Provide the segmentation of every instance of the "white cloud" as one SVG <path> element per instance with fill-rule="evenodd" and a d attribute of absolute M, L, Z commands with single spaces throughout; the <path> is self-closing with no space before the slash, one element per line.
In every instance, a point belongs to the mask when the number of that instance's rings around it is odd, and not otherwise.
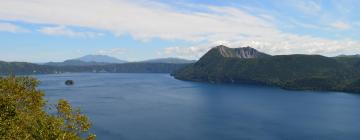
<path fill-rule="evenodd" d="M 110 55 L 114 56 L 124 54 L 126 51 L 126 49 L 122 48 L 110 48 L 112 49 L 102 50 L 97 51 L 97 54 L 104 55 Z"/>
<path fill-rule="evenodd" d="M 321 13 L 322 9 L 321 4 L 320 5 L 319 1 L 311 0 L 300 0 L 290 1 L 290 2 L 286 0 L 285 3 L 291 4 L 295 6 L 295 8 L 296 8 L 302 12 L 303 13 L 309 15 L 319 15 Z"/>
<path fill-rule="evenodd" d="M 71 30 L 72 29 L 65 27 L 67 26 L 54 26 L 52 27 L 44 27 L 38 30 L 40 32 L 49 35 L 53 35 L 73 37 L 90 38 L 98 37 L 103 35 L 102 33 L 90 32 L 82 32 Z"/>
<path fill-rule="evenodd" d="M 135 38 L 141 40 L 148 40 L 154 38 L 173 40 L 175 39 L 198 42 L 214 42 L 223 40 L 237 47 L 240 45 L 251 46 L 272 54 L 303 53 L 319 53 L 327 55 L 334 55 L 334 53 L 350 53 L 349 50 L 353 50 L 353 52 L 359 52 L 359 42 L 350 40 L 334 40 L 289 34 L 279 30 L 273 23 L 275 19 L 268 15 L 255 16 L 243 10 L 231 7 L 201 6 L 202 10 L 198 11 L 192 11 L 185 8 L 179 10 L 175 10 L 176 8 L 157 2 L 152 1 L 106 0 L 61 0 L 56 1 L 42 0 L 12 0 L 10 1 L 0 0 L 0 20 L 19 21 L 42 24 L 65 25 L 56 27 L 47 27 L 41 30 L 45 33 L 50 34 L 56 34 L 72 36 L 93 36 L 88 33 L 81 33 L 70 30 L 65 26 L 74 26 L 104 30 L 112 32 L 116 35 L 129 34 Z M 193 55 L 198 56 L 208 50 L 212 43 L 205 43 L 202 45 L 191 47 L 171 47 L 164 50 L 166 54 L 174 53 L 188 56 Z M 316 12 L 322 11 L 321 7 L 317 2 L 310 2 L 302 4 L 299 8 L 305 11 L 313 10 Z M 345 23 L 340 22 L 333 25 L 344 30 L 351 27 Z M 312 28 L 317 28 L 311 25 L 302 25 Z"/>
<path fill-rule="evenodd" d="M 67 25 L 85 27 L 108 30 L 118 35 L 129 33 L 136 38 L 144 40 L 153 38 L 172 39 L 178 39 L 194 41 L 220 37 L 224 38 L 243 35 L 248 36 L 269 35 L 277 32 L 271 24 L 260 18 L 255 17 L 243 11 L 234 8 L 226 7 L 204 7 L 212 13 L 198 12 L 181 12 L 173 10 L 168 6 L 153 2 L 144 2 L 140 3 L 127 1 L 105 0 L 79 0 L 75 1 L 71 0 L 54 1 L 42 0 L 13 0 L 0 3 L 0 19 L 7 20 L 17 20 L 34 23 Z"/>
<path fill-rule="evenodd" d="M 159 54 L 159 55 L 166 56 L 173 56 L 186 58 L 197 59 L 199 58 L 212 47 L 215 47 L 209 44 L 201 44 L 201 45 L 182 47 L 169 47 L 164 49 L 164 52 Z"/>
<path fill-rule="evenodd" d="M 21 27 L 14 24 L 4 22 L 0 22 L 0 31 L 7 32 L 15 33 L 19 33 L 30 32 L 30 31 L 26 29 Z"/>
<path fill-rule="evenodd" d="M 324 27 L 320 27 L 320 26 L 314 24 L 310 24 L 302 22 L 300 22 L 292 18 L 290 20 L 291 24 L 295 25 L 295 26 L 304 28 L 313 29 L 324 29 Z"/>
<path fill-rule="evenodd" d="M 331 22 L 330 26 L 337 29 L 342 30 L 346 30 L 352 28 L 350 27 L 352 26 L 347 23 L 339 21 L 336 22 L 332 23 Z"/>
<path fill-rule="evenodd" d="M 281 38 L 272 40 L 245 39 L 231 42 L 226 42 L 226 46 L 233 48 L 250 46 L 259 50 L 260 51 L 273 55 L 294 54 L 321 54 L 329 56 L 335 56 L 341 54 L 355 54 L 360 52 L 360 42 L 351 40 L 331 40 L 313 37 L 307 36 L 301 36 L 289 34 L 283 34 Z M 193 59 L 198 59 L 209 50 L 213 47 L 223 44 L 218 42 L 211 43 L 206 43 L 189 47 L 179 46 L 164 48 L 163 55 L 192 58 Z"/>

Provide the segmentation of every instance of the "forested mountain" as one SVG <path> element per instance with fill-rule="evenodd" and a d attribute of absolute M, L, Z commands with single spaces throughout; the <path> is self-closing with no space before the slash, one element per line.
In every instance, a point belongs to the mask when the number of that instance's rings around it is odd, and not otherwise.
<path fill-rule="evenodd" d="M 134 63 L 160 63 L 179 64 L 187 64 L 196 62 L 195 60 L 191 60 L 176 58 L 162 58 L 152 59 L 136 62 L 129 62 L 112 57 L 104 55 L 87 55 L 79 58 L 66 60 L 62 62 L 51 62 L 45 63 L 42 65 L 57 66 L 87 66 L 102 65 L 115 64 Z"/>
<path fill-rule="evenodd" d="M 212 49 L 208 52 L 197 62 L 176 71 L 172 74 L 175 78 L 184 80 L 201 81 L 217 83 L 238 83 L 261 84 L 275 86 L 277 86 L 288 89 L 315 90 L 328 90 L 343 91 L 360 92 L 360 74 L 359 70 L 360 66 L 360 59 L 353 57 L 349 58 L 337 57 L 332 58 L 319 55 L 281 55 L 271 56 L 248 47 L 244 48 L 231 49 L 224 46 L 219 46 Z"/>
<path fill-rule="evenodd" d="M 66 60 L 62 62 L 52 62 L 44 63 L 44 65 L 55 66 L 86 66 L 101 65 L 114 64 L 118 64 L 127 63 L 127 61 L 116 59 L 118 58 L 108 56 L 106 55 L 85 55 L 85 56 L 73 59 Z"/>
<path fill-rule="evenodd" d="M 51 66 L 45 66 L 37 64 L 30 63 L 24 62 L 8 62 L 0 61 L 0 73 L 1 75 L 16 74 L 40 74 L 53 73 L 55 70 L 55 68 Z"/>
<path fill-rule="evenodd" d="M 105 55 L 87 55 L 83 56 L 79 58 L 73 59 L 74 60 L 78 60 L 86 62 L 91 62 L 106 63 L 126 63 L 127 61 L 117 59 L 117 58 Z"/>
<path fill-rule="evenodd" d="M 105 65 L 110 64 L 112 63 L 98 62 L 87 62 L 79 60 L 73 59 L 71 60 L 66 60 L 63 62 L 49 62 L 44 64 L 44 65 L 53 66 L 85 66 L 100 65 Z"/>
<path fill-rule="evenodd" d="M 36 64 L 23 62 L 8 62 L 0 61 L 0 75 L 17 74 L 51 74 L 55 73 L 78 72 L 93 72 L 100 73 L 98 72 L 121 73 L 169 73 L 185 66 L 185 64 L 179 64 L 159 63 L 133 63 L 115 64 L 93 65 L 83 65 L 85 66 L 77 65 L 63 65 L 59 66 L 43 65 Z"/>

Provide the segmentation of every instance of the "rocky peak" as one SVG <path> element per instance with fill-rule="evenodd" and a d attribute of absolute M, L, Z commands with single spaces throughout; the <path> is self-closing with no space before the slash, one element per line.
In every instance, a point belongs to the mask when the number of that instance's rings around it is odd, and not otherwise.
<path fill-rule="evenodd" d="M 214 49 L 217 49 L 221 55 L 221 56 L 226 57 L 232 57 L 248 59 L 249 58 L 256 58 L 270 56 L 270 55 L 260 52 L 255 49 L 248 46 L 249 47 L 233 48 L 229 48 L 223 45 L 219 45 L 221 46 L 218 46 Z"/>

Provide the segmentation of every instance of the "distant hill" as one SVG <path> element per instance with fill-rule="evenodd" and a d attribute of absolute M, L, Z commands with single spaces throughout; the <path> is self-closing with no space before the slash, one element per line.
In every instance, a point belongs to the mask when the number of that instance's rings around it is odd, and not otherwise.
<path fill-rule="evenodd" d="M 88 55 L 78 58 L 66 60 L 62 62 L 52 62 L 44 63 L 44 65 L 55 66 L 86 66 L 99 65 L 116 64 L 126 63 L 127 61 L 117 59 L 117 58 L 104 55 Z"/>
<path fill-rule="evenodd" d="M 347 59 L 332 58 L 319 55 L 283 55 L 271 56 L 249 47 L 232 49 L 224 46 L 219 46 L 212 49 L 208 52 L 196 62 L 176 71 L 172 74 L 175 78 L 183 80 L 200 81 L 215 83 L 235 83 L 260 84 L 273 86 L 277 86 L 288 89 L 309 90 L 328 90 L 343 91 L 360 92 L 360 74 L 359 70 L 360 59 L 351 59 L 351 62 Z"/>
<path fill-rule="evenodd" d="M 74 59 L 74 60 L 78 60 L 86 62 L 91 62 L 106 63 L 126 63 L 127 61 L 116 59 L 118 58 L 108 56 L 106 55 L 87 55 L 79 58 Z"/>
<path fill-rule="evenodd" d="M 66 60 L 63 62 L 51 62 L 45 63 L 42 65 L 57 66 L 84 66 L 99 65 L 106 65 L 111 63 L 97 62 L 87 62 L 79 60 L 73 59 L 71 60 Z"/>
<path fill-rule="evenodd" d="M 30 63 L 24 62 L 10 62 L 0 61 L 0 75 L 17 74 L 45 74 L 52 73 L 56 70 L 51 66 L 45 66 L 37 64 Z"/>
<path fill-rule="evenodd" d="M 20 75 L 43 74 L 53 74 L 58 73 L 75 72 L 79 73 L 83 72 L 92 73 L 170 73 L 187 65 L 185 64 L 181 64 L 159 63 L 134 63 L 112 64 L 107 63 L 102 65 L 80 65 L 83 63 L 81 60 L 79 65 L 77 61 L 69 61 L 71 62 L 66 61 L 66 63 L 71 63 L 74 65 L 43 65 L 24 62 L 8 62 L 0 61 L 0 75 L 6 75 L 13 74 Z"/>
<path fill-rule="evenodd" d="M 152 59 L 143 61 L 140 62 L 147 63 L 165 63 L 180 64 L 193 63 L 197 61 L 193 60 L 190 60 L 177 58 L 160 58 L 156 59 Z"/>
<path fill-rule="evenodd" d="M 102 65 L 115 64 L 134 63 L 159 63 L 178 64 L 185 64 L 197 62 L 194 60 L 189 60 L 177 58 L 163 58 L 153 59 L 137 62 L 129 62 L 117 59 L 117 58 L 110 57 L 105 55 L 87 55 L 82 57 L 74 59 L 66 60 L 63 62 L 51 62 L 45 63 L 42 65 L 57 66 L 87 66 Z"/>
<path fill-rule="evenodd" d="M 360 54 L 357 54 L 353 55 L 343 55 L 335 56 L 339 58 L 340 57 L 356 57 L 360 58 Z"/>

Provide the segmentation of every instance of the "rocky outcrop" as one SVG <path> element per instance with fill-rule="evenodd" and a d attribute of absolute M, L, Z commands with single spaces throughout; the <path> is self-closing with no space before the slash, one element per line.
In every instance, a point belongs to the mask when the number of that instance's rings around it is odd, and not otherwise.
<path fill-rule="evenodd" d="M 253 48 L 249 47 L 233 48 L 229 48 L 225 46 L 221 45 L 219 46 L 218 46 L 214 49 L 217 49 L 223 57 L 232 57 L 248 59 L 249 58 L 255 58 L 266 57 L 270 56 L 270 55 L 260 52 Z"/>

